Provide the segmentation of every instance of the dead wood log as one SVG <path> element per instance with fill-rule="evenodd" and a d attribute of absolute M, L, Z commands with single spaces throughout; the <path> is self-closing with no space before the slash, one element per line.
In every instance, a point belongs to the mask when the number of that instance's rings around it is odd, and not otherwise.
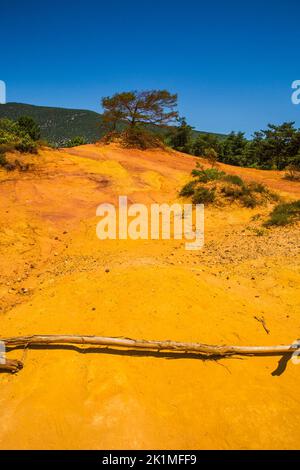
<path fill-rule="evenodd" d="M 271 355 L 276 354 L 281 355 L 287 353 L 291 354 L 296 350 L 300 349 L 300 345 L 296 344 L 269 346 L 244 346 L 222 345 L 209 345 L 201 343 L 191 343 L 171 341 L 138 340 L 125 337 L 80 336 L 78 335 L 33 335 L 31 336 L 23 336 L 0 339 L 4 343 L 7 348 L 22 347 L 29 347 L 33 345 L 45 345 L 61 344 L 99 346 L 133 349 L 159 351 L 168 351 L 186 353 L 198 353 L 202 355 L 223 357 L 233 355 Z"/>
<path fill-rule="evenodd" d="M 21 361 L 12 359 L 6 359 L 5 363 L 0 362 L 0 371 L 6 371 L 14 373 L 22 369 L 23 367 L 23 365 Z"/>

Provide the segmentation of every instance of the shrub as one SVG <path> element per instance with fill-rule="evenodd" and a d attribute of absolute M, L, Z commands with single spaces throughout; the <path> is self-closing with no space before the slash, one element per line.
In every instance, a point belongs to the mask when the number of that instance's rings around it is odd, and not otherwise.
<path fill-rule="evenodd" d="M 229 198 L 233 201 L 235 200 L 239 200 L 243 206 L 247 207 L 248 208 L 253 208 L 257 206 L 258 205 L 258 201 L 257 200 L 253 194 L 253 192 L 249 186 L 244 185 L 242 186 L 224 186 L 221 188 L 221 192 L 223 193 L 225 197 Z"/>
<path fill-rule="evenodd" d="M 244 184 L 244 182 L 242 178 L 237 175 L 229 175 L 231 174 L 225 175 L 225 173 L 224 172 L 224 177 L 222 179 L 227 182 L 238 186 L 243 186 Z"/>
<path fill-rule="evenodd" d="M 15 149 L 21 152 L 28 153 L 37 153 L 37 143 L 30 138 L 28 134 L 27 136 L 26 133 L 15 145 Z"/>
<path fill-rule="evenodd" d="M 250 190 L 259 193 L 265 193 L 269 192 L 269 191 L 264 184 L 255 182 L 250 182 L 248 186 Z"/>
<path fill-rule="evenodd" d="M 87 142 L 85 138 L 81 136 L 76 136 L 66 142 L 65 147 L 69 148 L 72 147 L 83 145 L 87 144 Z"/>
<path fill-rule="evenodd" d="M 300 165 L 298 164 L 291 164 L 287 166 L 287 171 L 284 176 L 284 178 L 290 181 L 300 181 Z"/>
<path fill-rule="evenodd" d="M 225 174 L 224 172 L 217 169 L 216 168 L 204 169 L 199 165 L 198 166 L 199 169 L 195 169 L 191 172 L 193 177 L 197 177 L 199 182 L 206 183 L 210 181 L 218 180 L 222 178 Z"/>
<path fill-rule="evenodd" d="M 244 194 L 243 189 L 243 188 L 232 186 L 226 185 L 221 188 L 221 191 L 224 195 L 226 197 L 233 199 L 233 200 L 239 198 Z"/>
<path fill-rule="evenodd" d="M 243 205 L 248 208 L 253 208 L 257 206 L 258 204 L 258 202 L 254 195 L 251 193 L 249 194 L 243 194 L 241 198 L 240 198 L 242 205 Z"/>
<path fill-rule="evenodd" d="M 37 144 L 24 129 L 25 128 L 20 127 L 19 123 L 8 119 L 0 119 L 0 146 L 2 149 L 6 148 L 5 152 L 6 151 L 13 150 L 18 150 L 22 152 L 37 153 Z"/>
<path fill-rule="evenodd" d="M 26 133 L 33 141 L 37 141 L 41 138 L 41 133 L 40 128 L 33 118 L 32 118 L 28 116 L 22 116 L 18 119 L 17 123 L 20 129 Z"/>
<path fill-rule="evenodd" d="M 184 185 L 182 189 L 180 190 L 179 195 L 183 197 L 188 197 L 193 195 L 195 190 L 196 181 L 191 181 Z"/>
<path fill-rule="evenodd" d="M 212 188 L 208 189 L 202 186 L 200 186 L 195 189 L 192 199 L 193 204 L 198 204 L 211 203 L 215 201 L 215 188 Z"/>
<path fill-rule="evenodd" d="M 277 205 L 273 210 L 270 215 L 268 220 L 263 224 L 268 227 L 271 226 L 283 226 L 288 225 L 300 220 L 300 199 L 291 203 L 282 203 Z"/>
<path fill-rule="evenodd" d="M 242 178 L 237 175 L 230 175 L 216 168 L 204 169 L 202 165 L 197 163 L 196 169 L 192 170 L 193 181 L 186 184 L 179 193 L 182 196 L 192 196 L 193 203 L 214 202 L 217 196 L 222 196 L 232 201 L 237 201 L 243 206 L 249 208 L 253 208 L 259 205 L 264 204 L 269 201 L 280 201 L 280 196 L 270 191 L 266 186 L 261 183 L 254 182 L 246 183 Z M 201 186 L 200 183 L 208 184 L 208 187 Z M 215 182 L 213 188 L 211 182 Z"/>

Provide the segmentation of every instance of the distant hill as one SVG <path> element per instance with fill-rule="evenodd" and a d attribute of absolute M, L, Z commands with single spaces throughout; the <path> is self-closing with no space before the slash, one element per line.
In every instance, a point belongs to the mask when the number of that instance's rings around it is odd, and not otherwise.
<path fill-rule="evenodd" d="M 102 137 L 105 132 L 102 122 L 102 115 L 94 111 L 78 109 L 71 109 L 31 105 L 11 102 L 6 104 L 0 104 L 0 118 L 18 119 L 21 116 L 30 116 L 36 120 L 40 126 L 42 134 L 42 138 L 53 144 L 63 146 L 67 141 L 76 136 L 82 136 L 90 143 L 94 143 Z M 155 132 L 162 133 L 167 131 L 157 126 L 151 126 L 151 130 Z M 194 130 L 194 134 L 195 138 L 199 133 L 205 133 L 207 132 Z M 223 138 L 226 136 L 222 134 L 211 133 Z M 123 127 L 121 122 L 120 127 Z"/>

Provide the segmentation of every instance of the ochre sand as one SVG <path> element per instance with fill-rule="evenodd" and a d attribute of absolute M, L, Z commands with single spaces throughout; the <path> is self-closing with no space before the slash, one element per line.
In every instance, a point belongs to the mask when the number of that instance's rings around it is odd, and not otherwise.
<path fill-rule="evenodd" d="M 270 208 L 247 209 L 236 206 L 206 209 L 206 243 L 202 252 L 187 252 L 182 241 L 99 241 L 96 236 L 96 206 L 102 202 L 117 202 L 118 195 L 128 195 L 129 202 L 174 202 L 195 164 L 196 158 L 173 152 L 125 150 L 113 145 L 104 147 L 88 145 L 68 150 L 42 150 L 38 156 L 26 157 L 34 165 L 33 170 L 25 173 L 0 171 L 1 311 L 1 337 L 34 334 L 82 334 L 202 342 L 216 344 L 267 345 L 293 342 L 300 337 L 299 297 L 299 227 L 272 230 L 259 237 L 255 231 L 261 222 L 252 220 L 253 215 L 260 214 L 263 221 Z M 237 357 L 216 361 L 182 357 L 129 354 L 119 351 L 54 347 L 9 351 L 8 357 L 24 360 L 24 369 L 15 375 L 0 373 L 0 449 L 152 449 L 257 449 L 300 448 L 300 404 L 299 387 L 300 367 L 277 357 Z M 300 184 L 286 182 L 279 173 L 222 166 L 226 171 L 263 182 L 289 200 L 300 198 Z M 255 316 L 264 317 L 269 335 Z"/>

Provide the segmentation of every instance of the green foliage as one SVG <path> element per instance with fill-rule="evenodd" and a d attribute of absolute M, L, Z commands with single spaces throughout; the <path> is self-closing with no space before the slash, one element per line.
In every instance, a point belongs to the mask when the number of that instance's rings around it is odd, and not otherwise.
<path fill-rule="evenodd" d="M 273 210 L 270 215 L 268 220 L 263 224 L 267 227 L 274 226 L 283 226 L 291 224 L 300 221 L 300 199 L 291 203 L 282 203 L 277 205 Z"/>
<path fill-rule="evenodd" d="M 188 197 L 193 195 L 194 193 L 195 188 L 196 184 L 196 181 L 191 181 L 189 182 L 183 186 L 184 187 L 180 190 L 179 195 L 182 197 Z"/>
<path fill-rule="evenodd" d="M 250 208 L 254 208 L 258 205 L 258 201 L 253 193 L 249 192 L 251 193 L 245 194 L 243 194 L 240 199 L 240 201 L 244 207 Z"/>
<path fill-rule="evenodd" d="M 107 123 L 104 118 L 103 114 L 88 110 L 76 109 L 70 109 L 31 105 L 18 103 L 7 103 L 0 106 L 0 118 L 8 118 L 11 120 L 17 120 L 22 116 L 30 116 L 36 121 L 41 130 L 41 139 L 45 140 L 56 147 L 62 147 L 70 140 L 77 136 L 83 136 L 87 143 L 92 143 L 97 141 L 105 135 L 112 127 L 111 122 Z M 145 124 L 145 128 L 155 134 L 166 137 L 167 143 L 171 129 L 177 129 L 166 125 Z M 127 126 L 126 122 L 119 120 L 114 127 L 117 132 L 122 132 Z M 192 130 L 192 140 L 195 139 L 204 132 Z M 223 135 L 217 133 L 216 138 L 223 139 Z"/>
<path fill-rule="evenodd" d="M 17 103 L 8 103 L 0 106 L 0 118 L 8 118 L 11 120 L 17 120 L 24 115 L 32 117 L 37 123 L 41 130 L 41 138 L 56 146 L 64 146 L 66 142 L 79 135 L 83 136 L 87 142 L 96 142 L 104 134 L 105 130 L 103 122 L 102 115 L 93 111 L 73 109 L 69 109 L 30 105 Z"/>
<path fill-rule="evenodd" d="M 294 122 L 286 122 L 281 125 L 275 125 L 269 124 L 267 129 L 257 132 L 255 132 L 253 140 L 248 145 L 245 153 L 246 161 L 255 164 L 259 167 L 265 169 L 276 169 L 281 170 L 285 168 L 294 161 L 295 157 L 300 150 L 300 130 L 294 128 Z"/>
<path fill-rule="evenodd" d="M 244 195 L 245 195 L 244 187 L 239 187 L 235 186 L 225 185 L 226 186 L 222 186 L 221 191 L 224 196 L 233 200 L 240 198 Z"/>
<path fill-rule="evenodd" d="M 17 121 L 19 128 L 27 134 L 28 134 L 30 138 L 34 141 L 38 141 L 41 137 L 41 133 L 40 128 L 36 122 L 32 117 L 28 116 L 21 116 Z"/>
<path fill-rule="evenodd" d="M 181 152 L 190 153 L 191 147 L 192 130 L 193 128 L 187 124 L 185 118 L 179 118 L 180 126 L 173 128 L 167 137 L 167 142 L 170 146 L 176 150 Z"/>
<path fill-rule="evenodd" d="M 227 182 L 238 186 L 244 186 L 244 182 L 242 178 L 237 175 L 225 174 L 224 172 L 224 175 L 222 179 Z"/>
<path fill-rule="evenodd" d="M 213 167 L 217 164 L 218 158 L 218 153 L 213 149 L 215 148 L 206 148 L 204 152 L 204 158 L 206 158 L 208 160 L 212 167 Z"/>
<path fill-rule="evenodd" d="M 204 134 L 200 134 L 193 143 L 192 147 L 192 151 L 191 153 L 196 156 L 202 156 L 204 155 L 206 150 L 209 149 L 213 149 L 219 154 L 221 146 L 220 138 L 213 134 L 205 133 Z"/>
<path fill-rule="evenodd" d="M 293 122 L 286 122 L 280 125 L 269 124 L 267 129 L 259 131 L 254 133 L 252 140 L 247 140 L 242 132 L 232 132 L 224 138 L 220 138 L 210 134 L 201 134 L 194 140 L 190 146 L 190 153 L 195 155 L 209 157 L 212 148 L 218 155 L 218 160 L 224 163 L 239 166 L 245 166 L 253 168 L 287 170 L 286 178 L 292 180 L 298 179 L 300 171 L 300 129 L 296 129 Z"/>
<path fill-rule="evenodd" d="M 197 164 L 197 168 L 193 170 L 192 171 L 192 176 L 197 178 L 199 182 L 206 183 L 210 181 L 218 180 L 224 177 L 225 173 L 215 168 L 204 169 L 201 165 Z"/>
<path fill-rule="evenodd" d="M 192 196 L 193 203 L 211 203 L 217 201 L 222 202 L 227 201 L 240 203 L 243 207 L 253 208 L 259 205 L 264 204 L 270 201 L 279 201 L 279 196 L 275 193 L 271 192 L 267 187 L 260 183 L 254 182 L 246 183 L 242 178 L 237 175 L 230 175 L 216 168 L 204 169 L 202 165 L 197 162 L 197 167 L 191 173 L 194 179 L 185 185 L 178 195 L 187 197 Z M 208 185 L 203 187 L 203 184 Z"/>
<path fill-rule="evenodd" d="M 177 105 L 177 94 L 172 94 L 166 90 L 148 90 L 146 91 L 134 91 L 117 93 L 110 97 L 104 97 L 101 102 L 104 109 L 103 119 L 108 127 L 111 122 L 112 130 L 115 130 L 118 121 L 123 121 L 127 123 L 132 127 L 143 124 L 152 124 L 165 125 L 178 119 L 178 114 L 175 108 Z"/>
<path fill-rule="evenodd" d="M 24 129 L 25 128 L 20 127 L 19 123 L 8 119 L 0 119 L 0 146 L 4 151 L 15 150 L 22 152 L 37 153 L 37 144 Z"/>
<path fill-rule="evenodd" d="M 300 179 L 300 149 L 297 154 L 291 160 L 289 164 L 286 168 L 287 171 L 284 177 L 284 178 L 289 180 L 292 181 L 299 181 Z"/>
<path fill-rule="evenodd" d="M 78 146 L 87 144 L 87 142 L 85 138 L 81 136 L 76 136 L 70 140 L 63 146 L 68 148 Z"/>
<path fill-rule="evenodd" d="M 228 164 L 240 166 L 245 166 L 246 160 L 245 162 L 245 157 L 244 153 L 247 143 L 247 141 L 242 132 L 231 132 L 221 143 L 220 150 L 219 161 Z"/>
<path fill-rule="evenodd" d="M 215 188 L 209 188 L 209 189 L 203 186 L 198 186 L 195 190 L 192 198 L 192 202 L 195 204 L 200 204 L 211 203 L 215 201 Z"/>

